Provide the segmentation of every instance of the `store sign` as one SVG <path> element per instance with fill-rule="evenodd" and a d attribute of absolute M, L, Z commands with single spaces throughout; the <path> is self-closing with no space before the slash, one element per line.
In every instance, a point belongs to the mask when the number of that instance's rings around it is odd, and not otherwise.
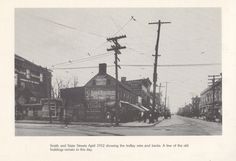
<path fill-rule="evenodd" d="M 102 99 L 111 98 L 109 99 L 115 98 L 115 91 L 111 90 L 91 90 L 91 97 L 98 99 Z"/>
<path fill-rule="evenodd" d="M 35 84 L 39 84 L 40 83 L 35 81 L 24 79 L 19 79 L 22 81 L 31 83 Z"/>
<path fill-rule="evenodd" d="M 96 85 L 106 85 L 106 78 L 96 78 Z"/>

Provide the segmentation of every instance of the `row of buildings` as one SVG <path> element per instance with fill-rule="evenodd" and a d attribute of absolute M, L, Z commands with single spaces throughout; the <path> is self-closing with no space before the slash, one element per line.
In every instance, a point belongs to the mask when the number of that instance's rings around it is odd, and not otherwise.
<path fill-rule="evenodd" d="M 16 119 L 50 119 L 61 120 L 67 115 L 74 121 L 103 121 L 101 122 L 109 121 L 109 117 L 115 110 L 116 79 L 111 76 L 107 73 L 107 64 L 99 64 L 99 70 L 97 74 L 87 82 L 84 86 L 80 87 L 69 88 L 61 89 L 60 94 L 60 99 L 55 99 L 51 98 L 51 86 L 52 72 L 48 69 L 37 65 L 15 54 L 15 111 Z M 122 77 L 118 84 L 119 115 L 120 121 L 124 122 L 136 120 L 140 113 L 149 113 L 152 100 L 150 89 L 152 83 L 149 78 L 133 80 L 128 80 L 124 77 Z M 160 100 L 159 95 L 158 94 L 156 100 Z"/>
<path fill-rule="evenodd" d="M 201 117 L 204 119 L 211 121 L 222 121 L 222 78 L 219 78 L 219 79 L 215 81 L 200 93 L 200 97 L 197 96 L 192 98 L 192 102 L 191 103 L 186 105 L 178 110 L 178 114 L 183 116 L 192 117 Z"/>

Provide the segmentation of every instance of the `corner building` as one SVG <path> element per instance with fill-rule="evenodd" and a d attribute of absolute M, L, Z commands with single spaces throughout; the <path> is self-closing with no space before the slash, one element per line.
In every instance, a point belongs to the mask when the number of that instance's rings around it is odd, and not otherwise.
<path fill-rule="evenodd" d="M 107 117 L 107 113 L 109 113 L 114 112 L 115 108 L 116 79 L 111 76 L 107 73 L 107 65 L 105 64 L 99 64 L 99 73 L 86 83 L 85 88 L 85 97 L 87 104 L 87 116 L 86 116 L 88 121 L 108 121 L 106 115 Z M 120 103 L 121 108 L 119 109 L 121 122 L 132 121 L 135 119 L 138 114 L 139 111 L 144 110 L 136 105 L 137 95 L 133 92 L 131 88 L 124 84 L 118 81 L 118 99 Z"/>

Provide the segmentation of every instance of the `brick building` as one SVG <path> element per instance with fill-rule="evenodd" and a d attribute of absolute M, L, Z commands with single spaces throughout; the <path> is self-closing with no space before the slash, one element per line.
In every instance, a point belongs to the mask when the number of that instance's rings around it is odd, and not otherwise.
<path fill-rule="evenodd" d="M 68 111 L 74 111 L 70 116 L 79 120 L 90 121 L 109 122 L 108 114 L 114 113 L 115 109 L 115 103 L 116 83 L 116 79 L 111 76 L 107 73 L 107 68 L 106 64 L 99 64 L 99 72 L 91 79 L 86 83 L 84 87 L 69 88 L 61 90 L 61 94 L 63 101 L 64 99 L 65 107 Z M 119 111 L 120 121 L 123 122 L 132 121 L 137 119 L 139 113 L 145 111 L 145 109 L 139 106 L 137 101 L 138 97 L 130 86 L 119 81 L 118 82 L 118 93 L 119 107 L 120 105 Z"/>
<path fill-rule="evenodd" d="M 27 110 L 24 105 L 31 104 L 39 104 L 41 99 L 43 98 L 47 98 L 50 96 L 51 92 L 51 78 L 52 76 L 51 71 L 46 68 L 44 68 L 29 61 L 17 55 L 15 55 L 15 113 L 16 119 L 20 119 L 21 118 L 25 115 L 27 114 Z"/>
<path fill-rule="evenodd" d="M 107 113 L 111 113 L 114 111 L 115 105 L 115 99 L 116 79 L 111 76 L 107 73 L 107 68 L 106 64 L 99 64 L 99 70 L 98 74 L 94 76 L 91 80 L 88 81 L 85 86 L 85 98 L 87 102 L 87 120 L 94 121 L 98 120 L 102 121 L 106 121 L 106 115 Z M 136 105 L 137 101 L 137 96 L 132 90 L 130 87 L 120 82 L 118 82 L 118 99 L 120 102 L 120 115 L 121 121 L 131 121 L 138 115 L 139 111 L 144 110 Z"/>
<path fill-rule="evenodd" d="M 207 117 L 211 120 L 215 118 L 220 118 L 221 120 L 222 112 L 222 79 L 220 79 L 213 84 L 215 85 L 212 85 L 207 88 L 202 92 L 201 91 L 200 98 L 200 112 L 201 116 Z M 213 94 L 214 96 L 214 102 L 213 99 Z"/>
<path fill-rule="evenodd" d="M 147 108 L 149 108 L 150 104 L 150 97 L 151 99 L 150 88 L 152 83 L 151 82 L 149 79 L 149 78 L 144 79 L 130 80 L 126 80 L 126 77 L 122 77 L 121 79 L 121 83 L 122 83 L 129 86 L 138 97 L 137 103 L 138 102 L 143 106 Z"/>

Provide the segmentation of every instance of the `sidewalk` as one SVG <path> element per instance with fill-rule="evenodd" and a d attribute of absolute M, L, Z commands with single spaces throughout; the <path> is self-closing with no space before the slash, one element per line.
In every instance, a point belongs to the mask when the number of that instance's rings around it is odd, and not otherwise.
<path fill-rule="evenodd" d="M 163 120 L 163 118 L 159 118 L 159 120 L 157 122 L 153 123 L 148 123 L 148 120 L 145 124 L 142 120 L 142 122 L 137 121 L 124 123 L 120 123 L 119 126 L 120 127 L 149 127 L 154 126 L 159 123 Z M 104 127 L 111 127 L 112 125 L 111 123 L 97 122 L 71 122 L 70 125 L 83 125 L 87 126 Z M 50 122 L 49 121 L 35 120 L 16 120 L 15 123 L 38 124 L 50 124 Z M 52 124 L 64 124 L 64 122 L 56 121 L 52 121 Z"/>
<path fill-rule="evenodd" d="M 120 123 L 120 126 L 123 127 L 150 127 L 154 126 L 158 124 L 162 121 L 164 120 L 163 116 L 162 118 L 159 118 L 158 121 L 157 121 L 153 123 L 148 123 L 148 120 L 145 124 L 142 120 L 142 122 L 137 121 L 124 123 Z"/>

